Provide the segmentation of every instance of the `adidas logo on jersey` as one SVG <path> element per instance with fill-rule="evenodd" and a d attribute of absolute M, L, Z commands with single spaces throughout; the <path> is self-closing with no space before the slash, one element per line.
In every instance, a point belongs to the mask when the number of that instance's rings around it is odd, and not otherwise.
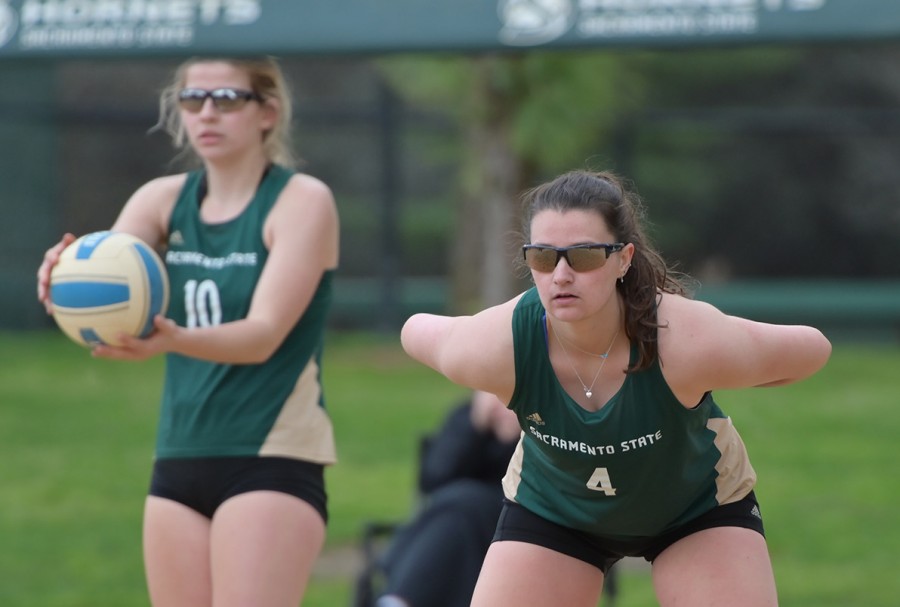
<path fill-rule="evenodd" d="M 538 425 L 545 425 L 545 423 L 537 412 L 536 412 L 526 416 L 526 419 L 535 423 Z"/>
<path fill-rule="evenodd" d="M 184 245 L 184 238 L 179 230 L 176 230 L 170 234 L 168 241 L 169 245 Z"/>
<path fill-rule="evenodd" d="M 754 505 L 750 512 L 750 514 L 760 519 L 761 521 L 761 514 L 759 509 L 758 506 Z"/>

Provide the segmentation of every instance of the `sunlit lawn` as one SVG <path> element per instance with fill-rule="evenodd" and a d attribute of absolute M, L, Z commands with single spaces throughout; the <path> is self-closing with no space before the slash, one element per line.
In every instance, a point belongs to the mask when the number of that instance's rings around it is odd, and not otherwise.
<path fill-rule="evenodd" d="M 138 364 L 96 361 L 54 331 L 43 333 L 0 333 L 0 603 L 3 607 L 147 606 L 140 555 L 140 515 L 148 478 L 162 368 L 160 361 Z M 761 500 L 782 603 L 785 607 L 893 607 L 900 595 L 900 577 L 896 573 L 900 526 L 895 504 L 900 503 L 900 447 L 900 347 L 838 346 L 828 367 L 815 378 L 795 386 L 720 394 L 717 398 L 742 433 L 760 478 L 757 492 Z M 445 411 L 464 392 L 403 356 L 395 336 L 355 335 L 332 335 L 324 365 L 328 405 L 335 424 L 341 462 L 328 472 L 331 519 L 326 556 L 353 554 L 364 520 L 403 517 L 410 508 L 417 436 L 435 426 Z M 355 559 L 336 567 L 333 558 L 317 570 L 305 605 L 316 607 L 349 606 Z M 647 571 L 642 567 L 625 567 L 619 607 L 655 605 Z"/>

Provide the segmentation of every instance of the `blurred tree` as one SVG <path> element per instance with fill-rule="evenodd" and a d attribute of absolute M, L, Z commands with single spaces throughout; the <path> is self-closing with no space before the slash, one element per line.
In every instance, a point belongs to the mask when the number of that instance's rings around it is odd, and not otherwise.
<path fill-rule="evenodd" d="M 521 55 L 391 58 L 379 64 L 409 101 L 440 107 L 456 118 L 462 138 L 460 187 L 452 269 L 454 300 L 463 313 L 502 300 L 522 288 L 508 262 L 518 257 L 518 194 L 546 176 L 578 166 L 615 169 L 632 179 L 649 206 L 656 239 L 667 257 L 705 281 L 750 278 L 832 277 L 858 278 L 900 276 L 900 208 L 894 194 L 900 187 L 900 174 L 890 169 L 900 161 L 896 137 L 900 130 L 900 49 L 890 44 L 838 44 L 617 53 L 603 52 L 532 52 Z"/>
<path fill-rule="evenodd" d="M 689 271 L 711 281 L 732 278 L 880 278 L 900 276 L 900 206 L 895 195 L 900 187 L 900 174 L 891 168 L 900 163 L 900 107 L 900 47 L 884 44 L 868 44 L 736 49 L 640 55 L 632 65 L 646 77 L 647 98 L 654 101 L 631 126 L 632 166 L 628 169 L 649 204 L 661 247 L 682 261 Z"/>
<path fill-rule="evenodd" d="M 573 167 L 573 158 L 588 159 L 598 139 L 609 133 L 617 112 L 639 101 L 640 93 L 639 81 L 622 70 L 624 64 L 609 53 L 567 53 L 533 52 L 526 54 L 492 54 L 476 56 L 408 56 L 387 58 L 379 64 L 397 88 L 410 102 L 439 105 L 456 118 L 462 138 L 460 187 L 452 268 L 453 298 L 461 313 L 504 301 L 524 286 L 509 260 L 516 259 L 521 241 L 519 194 L 543 175 Z"/>
<path fill-rule="evenodd" d="M 529 51 L 523 54 L 356 57 L 285 57 L 298 101 L 298 139 L 306 170 L 336 185 L 342 208 L 342 264 L 345 277 L 378 277 L 384 262 L 378 224 L 383 148 L 378 123 L 379 94 L 384 74 L 404 99 L 400 124 L 403 193 L 420 204 L 402 209 L 399 239 L 409 248 L 396 266 L 409 275 L 450 278 L 454 312 L 464 313 L 505 298 L 527 284 L 509 264 L 519 257 L 518 197 L 522 190 L 562 170 L 584 166 L 614 169 L 635 182 L 655 225 L 654 236 L 666 256 L 703 281 L 754 278 L 900 279 L 900 208 L 896 194 L 900 189 L 900 44 L 885 42 L 639 51 Z M 13 130 L 46 124 L 55 129 L 55 156 L 48 160 L 58 184 L 50 223 L 80 232 L 108 224 L 137 183 L 172 169 L 169 143 L 161 133 L 146 134 L 156 119 L 156 95 L 174 59 L 134 61 L 67 61 L 53 67 L 58 95 L 24 103 L 11 87 L 0 113 L 0 127 Z M 448 200 L 455 200 L 457 230 L 448 219 Z"/>

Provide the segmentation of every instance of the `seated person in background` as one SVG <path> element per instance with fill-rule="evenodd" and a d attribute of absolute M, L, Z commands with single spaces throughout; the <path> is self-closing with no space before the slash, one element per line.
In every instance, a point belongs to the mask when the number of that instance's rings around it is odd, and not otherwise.
<path fill-rule="evenodd" d="M 376 607 L 452 607 L 469 605 L 485 554 L 493 537 L 503 498 L 501 482 L 520 435 L 517 416 L 492 394 L 475 391 L 470 401 L 452 410 L 443 425 L 424 447 L 419 477 L 419 490 L 423 496 L 423 506 L 414 519 L 400 528 L 385 554 L 386 580 L 385 592 L 376 603 Z"/>

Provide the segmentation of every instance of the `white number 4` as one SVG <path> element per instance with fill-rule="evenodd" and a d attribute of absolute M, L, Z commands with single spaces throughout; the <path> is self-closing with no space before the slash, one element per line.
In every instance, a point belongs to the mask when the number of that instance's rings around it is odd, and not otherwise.
<path fill-rule="evenodd" d="M 595 469 L 592 475 L 586 484 L 587 488 L 594 491 L 602 491 L 608 496 L 615 496 L 616 490 L 612 485 L 607 468 L 603 467 L 600 467 Z"/>

